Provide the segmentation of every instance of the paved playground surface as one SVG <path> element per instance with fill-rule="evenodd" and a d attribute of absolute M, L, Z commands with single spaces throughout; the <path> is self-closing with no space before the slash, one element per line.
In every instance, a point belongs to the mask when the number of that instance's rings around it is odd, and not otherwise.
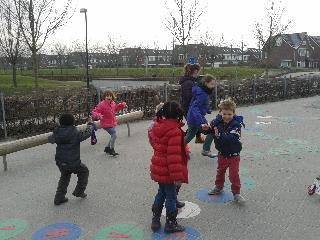
<path fill-rule="evenodd" d="M 179 198 L 188 202 L 189 209 L 184 209 L 180 216 L 180 223 L 188 226 L 186 233 L 173 236 L 164 236 L 160 233 L 152 235 L 150 230 L 151 206 L 157 185 L 149 179 L 149 162 L 152 152 L 147 139 L 146 132 L 149 125 L 148 120 L 131 124 L 132 136 L 127 138 L 126 126 L 118 126 L 117 150 L 122 154 L 116 158 L 108 157 L 102 152 L 108 137 L 102 129 L 98 133 L 98 144 L 92 147 L 88 141 L 82 144 L 82 159 L 90 169 L 89 185 L 87 190 L 88 198 L 84 200 L 74 199 L 71 194 L 77 178 L 73 177 L 68 193 L 69 203 L 58 207 L 52 205 L 59 174 L 54 162 L 54 154 L 55 146 L 48 144 L 7 156 L 9 169 L 6 173 L 0 170 L 0 240 L 7 239 L 29 240 L 34 239 L 60 240 L 77 239 L 85 240 L 98 239 L 164 239 L 168 240 L 199 239 L 213 240 L 250 239 L 271 239 L 284 240 L 319 239 L 319 228 L 320 196 L 307 196 L 306 188 L 320 172 L 319 154 L 320 150 L 320 97 L 308 98 L 239 108 L 238 112 L 244 115 L 247 128 L 243 132 L 244 149 L 241 162 L 241 176 L 243 187 L 243 194 L 247 200 L 246 205 L 240 206 L 229 201 L 229 185 L 227 184 L 225 194 L 219 198 L 206 198 L 205 190 L 212 187 L 215 174 L 216 161 L 200 155 L 201 145 L 191 144 L 191 161 L 189 162 L 190 184 L 183 186 Z M 54 226 L 41 230 L 45 225 L 67 223 Z"/>

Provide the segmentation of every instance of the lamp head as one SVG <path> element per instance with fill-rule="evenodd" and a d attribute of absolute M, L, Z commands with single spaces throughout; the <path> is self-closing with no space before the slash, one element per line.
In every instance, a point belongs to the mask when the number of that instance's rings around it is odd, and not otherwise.
<path fill-rule="evenodd" d="M 80 11 L 80 13 L 86 13 L 87 11 L 87 9 L 85 8 L 81 8 Z"/>

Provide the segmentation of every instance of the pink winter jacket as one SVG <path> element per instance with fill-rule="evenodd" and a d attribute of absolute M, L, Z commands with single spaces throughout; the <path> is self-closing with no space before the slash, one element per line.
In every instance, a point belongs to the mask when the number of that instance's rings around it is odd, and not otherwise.
<path fill-rule="evenodd" d="M 100 119 L 100 127 L 103 128 L 114 128 L 116 125 L 116 113 L 118 112 L 126 107 L 126 103 L 124 102 L 118 104 L 113 101 L 102 100 L 93 110 L 92 113 L 92 117 L 95 119 Z"/>

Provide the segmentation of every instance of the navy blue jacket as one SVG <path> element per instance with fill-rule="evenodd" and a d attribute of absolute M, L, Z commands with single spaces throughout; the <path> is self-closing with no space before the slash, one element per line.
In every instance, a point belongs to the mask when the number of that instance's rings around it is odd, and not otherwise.
<path fill-rule="evenodd" d="M 191 77 L 187 76 L 185 76 L 181 78 L 179 83 L 181 86 L 181 92 L 180 103 L 184 112 L 184 115 L 187 116 L 187 115 L 192 98 L 192 89 L 196 82 L 196 78 Z"/>
<path fill-rule="evenodd" d="M 187 122 L 189 127 L 198 127 L 203 124 L 207 124 L 207 121 L 205 117 L 206 114 L 210 114 L 211 112 L 209 109 L 209 93 L 201 86 L 195 85 L 192 89 L 192 93 L 193 97 L 190 105 L 187 117 Z"/>
<path fill-rule="evenodd" d="M 215 147 L 219 153 L 220 154 L 224 156 L 230 156 L 234 154 L 240 154 L 240 153 L 242 149 L 242 144 L 240 140 L 241 134 L 241 128 L 243 124 L 243 117 L 241 116 L 234 116 L 233 120 L 230 123 L 226 124 L 223 122 L 222 117 L 219 113 L 216 118 L 211 123 L 211 128 L 214 132 L 214 127 L 218 128 L 219 134 L 219 136 L 214 136 Z"/>
<path fill-rule="evenodd" d="M 55 143 L 57 144 L 56 151 L 55 159 L 58 166 L 78 166 L 81 164 L 80 155 L 80 142 L 81 142 L 87 139 L 91 136 L 92 129 L 92 125 L 88 125 L 83 132 L 78 130 L 75 126 L 71 126 L 63 127 L 63 126 L 56 128 L 53 132 L 53 134 L 48 137 L 48 141 L 53 144 Z"/>

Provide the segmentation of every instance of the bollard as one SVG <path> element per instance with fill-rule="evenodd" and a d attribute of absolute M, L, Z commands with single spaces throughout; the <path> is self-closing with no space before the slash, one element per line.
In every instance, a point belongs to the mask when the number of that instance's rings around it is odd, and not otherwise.
<path fill-rule="evenodd" d="M 256 81 L 254 78 L 253 83 L 253 104 L 257 103 L 256 102 Z"/>
<path fill-rule="evenodd" d="M 7 171 L 8 170 L 7 165 L 6 155 L 3 156 L 3 161 L 4 171 Z"/>
<path fill-rule="evenodd" d="M 3 121 L 4 135 L 5 140 L 7 137 L 7 132 L 6 121 L 5 110 L 4 95 L 3 93 L 0 93 L 0 100 L 1 102 L 2 116 Z"/>

